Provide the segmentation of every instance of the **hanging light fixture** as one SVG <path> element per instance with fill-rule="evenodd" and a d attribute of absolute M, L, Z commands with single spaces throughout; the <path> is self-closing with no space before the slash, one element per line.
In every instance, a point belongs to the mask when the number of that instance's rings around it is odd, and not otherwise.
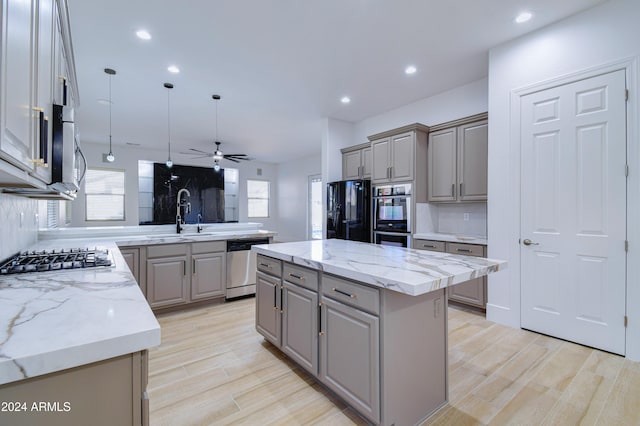
<path fill-rule="evenodd" d="M 115 157 L 112 151 L 112 101 L 111 82 L 112 76 L 116 74 L 116 71 L 110 68 L 105 68 L 104 71 L 109 77 L 109 152 L 106 156 L 106 160 L 109 162 L 115 162 Z"/>
<path fill-rule="evenodd" d="M 171 168 L 173 165 L 171 158 L 171 139 L 170 116 L 170 91 L 174 86 L 170 83 L 164 83 L 164 87 L 168 89 L 167 92 L 167 109 L 168 113 L 167 117 L 168 139 L 168 158 L 165 164 L 167 168 Z"/>
<path fill-rule="evenodd" d="M 219 95 L 215 94 L 211 97 L 216 101 L 215 103 L 216 107 L 215 112 L 215 134 L 216 150 L 213 155 L 214 163 L 214 169 L 217 173 L 220 169 L 219 163 L 223 158 L 223 153 L 219 150 L 218 133 L 218 102 L 222 97 Z"/>

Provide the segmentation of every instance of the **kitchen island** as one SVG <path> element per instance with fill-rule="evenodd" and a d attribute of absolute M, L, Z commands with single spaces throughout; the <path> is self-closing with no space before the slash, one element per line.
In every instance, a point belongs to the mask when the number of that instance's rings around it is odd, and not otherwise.
<path fill-rule="evenodd" d="M 370 422 L 387 425 L 407 425 L 420 423 L 448 401 L 446 287 L 504 269 L 507 262 L 497 260 L 339 240 L 318 240 L 255 246 L 251 248 L 258 253 L 258 278 L 256 298 L 256 328 L 263 336 L 340 397 Z"/>

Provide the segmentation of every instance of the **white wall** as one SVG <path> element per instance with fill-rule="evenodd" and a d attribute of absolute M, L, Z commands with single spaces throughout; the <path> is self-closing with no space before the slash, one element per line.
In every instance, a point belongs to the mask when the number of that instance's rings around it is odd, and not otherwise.
<path fill-rule="evenodd" d="M 323 182 L 330 182 L 342 180 L 342 159 L 340 149 L 346 147 L 358 144 L 354 138 L 354 127 L 353 123 L 343 121 L 335 119 L 328 118 L 324 120 L 322 128 L 322 169 L 321 171 Z"/>
<path fill-rule="evenodd" d="M 636 0 L 614 0 L 491 50 L 489 66 L 489 147 L 488 247 L 489 257 L 507 259 L 510 265 L 506 271 L 489 277 L 489 302 L 487 308 L 487 319 L 517 327 L 520 323 L 520 249 L 518 242 L 520 231 L 519 200 L 520 152 L 517 138 L 512 138 L 511 95 L 514 90 L 603 65 L 629 59 L 636 61 L 640 52 L 640 3 Z M 637 259 L 640 245 L 640 154 L 637 129 L 638 121 L 636 105 L 639 94 L 635 64 L 627 78 L 631 95 L 629 122 L 629 158 L 631 170 L 628 189 L 629 193 L 628 236 L 630 243 L 629 259 Z M 640 361 L 640 286 L 640 267 L 637 262 L 629 261 L 627 289 L 627 314 L 630 318 L 627 333 L 627 357 Z"/>
<path fill-rule="evenodd" d="M 0 262 L 18 252 L 26 249 L 37 241 L 37 233 L 38 227 L 37 218 L 38 208 L 37 201 L 26 198 L 0 193 Z"/>
<path fill-rule="evenodd" d="M 419 123 L 430 126 L 476 114 L 488 111 L 487 96 L 487 79 L 485 78 L 438 94 L 363 120 L 354 124 L 353 145 L 368 142 L 368 136 L 414 123 Z"/>
<path fill-rule="evenodd" d="M 108 151 L 108 146 L 88 143 L 82 143 L 82 148 L 87 160 L 89 167 L 120 169 L 125 169 L 125 221 L 111 222 L 86 222 L 85 217 L 85 198 L 83 188 L 79 191 L 77 199 L 72 204 L 71 226 L 79 227 L 84 226 L 113 226 L 138 225 L 138 160 L 146 160 L 158 162 L 165 162 L 168 155 L 166 151 L 115 146 L 113 150 L 116 160 L 112 163 L 102 162 L 102 154 Z M 277 230 L 278 221 L 277 184 L 277 165 L 273 164 L 254 161 L 246 161 L 232 166 L 223 162 L 223 166 L 233 167 L 239 170 L 240 183 L 239 188 L 239 221 L 244 223 L 248 221 L 262 223 L 264 229 Z M 271 184 L 271 190 L 270 217 L 265 219 L 247 218 L 247 208 L 246 183 L 247 179 L 269 180 Z M 208 167 L 212 166 L 210 159 L 193 159 L 173 153 L 172 158 L 175 164 Z M 257 174 L 258 169 L 262 169 L 262 176 Z"/>
<path fill-rule="evenodd" d="M 274 239 L 278 241 L 299 241 L 308 239 L 309 219 L 309 205 L 308 180 L 310 175 L 317 175 L 321 173 L 321 154 L 317 154 L 278 165 L 278 177 L 277 181 L 278 191 L 278 199 L 279 223 L 278 234 Z"/>

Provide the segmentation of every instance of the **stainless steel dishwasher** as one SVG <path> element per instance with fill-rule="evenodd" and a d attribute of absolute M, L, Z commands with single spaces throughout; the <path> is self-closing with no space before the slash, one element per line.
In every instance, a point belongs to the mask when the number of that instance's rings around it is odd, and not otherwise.
<path fill-rule="evenodd" d="M 256 290 L 256 254 L 251 251 L 251 246 L 261 244 L 269 244 L 269 238 L 257 238 L 255 239 L 249 239 L 227 240 L 227 262 L 226 266 L 227 274 L 227 282 L 225 296 L 226 300 L 242 296 L 255 294 Z"/>

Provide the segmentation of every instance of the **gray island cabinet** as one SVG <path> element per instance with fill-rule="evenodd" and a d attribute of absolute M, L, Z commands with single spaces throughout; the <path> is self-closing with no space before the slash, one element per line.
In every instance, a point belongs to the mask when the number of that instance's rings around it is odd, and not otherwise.
<path fill-rule="evenodd" d="M 256 330 L 367 419 L 375 424 L 394 425 L 418 424 L 447 402 L 447 336 L 446 287 L 498 270 L 507 264 L 499 261 L 339 240 L 324 240 L 254 246 L 258 254 L 258 281 L 256 297 Z"/>

